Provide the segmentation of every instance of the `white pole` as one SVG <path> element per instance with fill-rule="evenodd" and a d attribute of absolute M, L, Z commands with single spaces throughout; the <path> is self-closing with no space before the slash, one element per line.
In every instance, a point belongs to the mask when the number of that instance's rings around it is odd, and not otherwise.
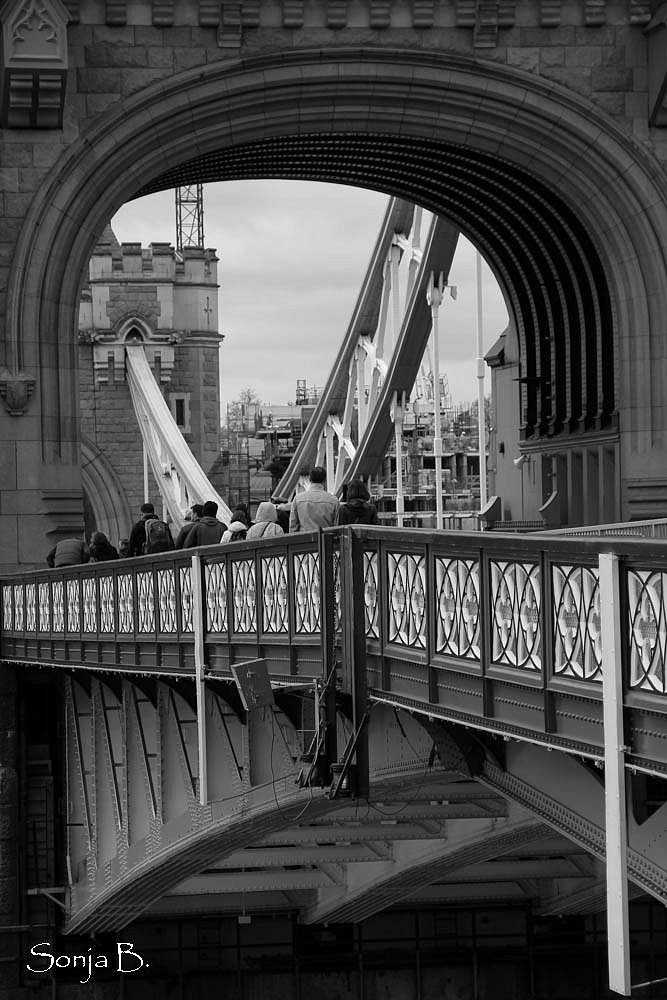
<path fill-rule="evenodd" d="M 621 621 L 621 606 L 618 555 L 602 552 L 599 556 L 600 628 L 603 667 L 602 678 L 605 779 L 604 783 L 605 812 L 607 923 L 609 984 L 610 990 L 623 996 L 631 996 L 630 941 L 627 866 L 628 847 L 623 692 Z"/>
<path fill-rule="evenodd" d="M 440 394 L 439 352 L 439 330 L 438 319 L 444 285 L 444 275 L 433 272 L 429 283 L 427 297 L 431 308 L 432 322 L 433 364 L 432 372 L 434 393 L 434 437 L 433 444 L 435 467 L 436 516 L 436 529 L 441 530 L 443 526 L 442 469 L 442 444 Z"/>
<path fill-rule="evenodd" d="M 208 804 L 207 761 L 206 706 L 204 638 L 204 619 L 202 585 L 202 576 L 200 556 L 194 554 L 191 558 L 192 607 L 196 695 L 197 736 L 199 779 L 199 802 L 203 807 Z"/>
<path fill-rule="evenodd" d="M 405 392 L 394 392 L 391 407 L 391 418 L 394 424 L 396 461 L 396 504 L 397 526 L 402 528 L 404 519 L 405 505 L 403 487 L 402 464 L 403 453 L 402 448 L 402 433 L 405 403 Z"/>
<path fill-rule="evenodd" d="M 483 322 L 482 299 L 482 261 L 481 254 L 477 251 L 476 260 L 477 298 L 477 368 L 478 390 L 478 440 L 479 462 L 480 496 L 480 510 L 485 509 L 487 502 L 486 442 L 485 417 L 485 405 L 484 384 L 486 367 L 483 355 Z"/>
<path fill-rule="evenodd" d="M 143 480 L 144 502 L 148 502 L 149 498 L 148 469 L 148 457 L 145 443 L 143 443 Z"/>

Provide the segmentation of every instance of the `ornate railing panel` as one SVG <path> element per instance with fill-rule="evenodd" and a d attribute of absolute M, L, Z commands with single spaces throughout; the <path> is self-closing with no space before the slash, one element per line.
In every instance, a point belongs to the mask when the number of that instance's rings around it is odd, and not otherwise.
<path fill-rule="evenodd" d="M 457 558 L 449 559 L 437 556 L 435 560 L 436 652 L 475 661 L 480 660 L 480 569 L 478 560 Z"/>
<path fill-rule="evenodd" d="M 3 588 L 3 631 L 12 631 L 14 626 L 12 591 L 11 585 Z"/>
<path fill-rule="evenodd" d="M 36 612 L 35 584 L 29 582 L 26 586 L 26 631 L 31 632 L 35 632 Z"/>
<path fill-rule="evenodd" d="M 49 633 L 51 624 L 50 605 L 50 588 L 48 582 L 40 582 L 38 585 L 38 609 L 39 631 Z"/>
<path fill-rule="evenodd" d="M 157 569 L 158 615 L 158 628 L 161 633 L 173 633 L 177 632 L 176 615 L 176 588 L 174 567 L 169 567 L 165 569 Z"/>
<path fill-rule="evenodd" d="M 97 608 L 98 604 L 96 583 L 97 581 L 95 577 L 85 577 L 82 582 L 83 588 L 83 633 L 95 634 L 97 630 Z"/>
<path fill-rule="evenodd" d="M 138 633 L 154 633 L 155 627 L 154 581 L 152 570 L 137 573 L 137 597 L 138 619 Z"/>
<path fill-rule="evenodd" d="M 294 605 L 294 629 L 297 634 L 312 635 L 320 629 L 320 565 L 319 554 L 312 552 L 296 552 L 293 558 L 293 571 L 295 580 L 294 591 L 295 600 Z"/>
<path fill-rule="evenodd" d="M 526 669 L 541 670 L 541 623 L 540 608 L 541 586 L 539 565 L 527 563 L 491 561 L 491 606 L 492 662 Z"/>
<path fill-rule="evenodd" d="M 226 566 L 223 562 L 205 565 L 205 604 L 207 612 L 207 630 L 211 633 L 224 635 L 228 630 L 227 593 L 227 585 Z"/>
<path fill-rule="evenodd" d="M 100 619 L 100 632 L 110 634 L 116 632 L 115 613 L 114 578 L 110 575 L 100 577 L 98 581 L 99 591 Z"/>
<path fill-rule="evenodd" d="M 388 585 L 388 634 L 389 642 L 408 647 L 426 648 L 426 593 L 425 556 L 402 552 L 398 553 L 387 552 Z"/>
<path fill-rule="evenodd" d="M 667 653 L 667 617 L 665 600 L 667 595 L 667 573 L 655 572 L 631 570 L 628 574 L 628 618 L 630 653 L 630 687 L 662 694 L 667 693 L 665 678 L 665 661 Z"/>
<path fill-rule="evenodd" d="M 14 585 L 13 589 L 14 599 L 14 623 L 13 628 L 17 631 L 21 632 L 24 628 L 24 589 L 22 585 Z"/>
<path fill-rule="evenodd" d="M 377 552 L 365 551 L 363 554 L 364 578 L 365 634 L 370 638 L 379 638 L 378 575 L 378 561 Z"/>
<path fill-rule="evenodd" d="M 136 627 L 134 610 L 135 606 L 133 590 L 132 575 L 128 573 L 120 573 L 117 577 L 118 609 L 118 632 L 122 634 L 130 634 L 134 632 Z"/>
<path fill-rule="evenodd" d="M 232 565 L 233 619 L 233 629 L 235 633 L 247 634 L 256 631 L 257 625 L 256 598 L 256 578 L 254 561 L 249 559 L 233 560 Z"/>
<path fill-rule="evenodd" d="M 74 633 L 78 632 L 80 628 L 80 610 L 81 606 L 80 587 L 80 579 L 66 580 L 67 596 L 66 619 L 66 631 Z"/>
<path fill-rule="evenodd" d="M 52 628 L 55 633 L 59 634 L 64 632 L 64 610 L 63 581 L 57 580 L 52 582 Z"/>
<path fill-rule="evenodd" d="M 180 630 L 184 633 L 191 633 L 193 630 L 192 586 L 192 572 L 190 566 L 179 566 L 180 621 Z"/>
<path fill-rule="evenodd" d="M 288 577 L 287 558 L 284 554 L 261 558 L 261 574 L 263 598 L 262 603 L 262 630 L 266 633 L 279 634 L 288 632 L 289 610 Z"/>
<path fill-rule="evenodd" d="M 602 682 L 602 664 L 599 579 L 597 569 L 567 565 L 554 565 L 552 569 L 553 579 L 554 661 L 554 674 L 576 677 L 582 680 Z"/>

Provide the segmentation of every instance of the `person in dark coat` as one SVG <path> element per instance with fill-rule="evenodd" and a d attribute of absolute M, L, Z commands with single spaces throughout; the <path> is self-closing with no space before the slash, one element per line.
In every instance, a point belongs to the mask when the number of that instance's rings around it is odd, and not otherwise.
<path fill-rule="evenodd" d="M 271 501 L 276 508 L 277 519 L 277 523 L 285 535 L 289 533 L 290 508 L 289 502 L 283 498 L 275 497 L 271 497 Z"/>
<path fill-rule="evenodd" d="M 144 547 L 146 540 L 146 534 L 145 525 L 147 520 L 156 517 L 153 503 L 147 502 L 141 506 L 141 511 L 142 517 L 132 528 L 129 540 L 128 551 L 128 557 L 143 555 Z"/>
<path fill-rule="evenodd" d="M 90 553 L 85 541 L 81 538 L 72 537 L 63 539 L 56 544 L 46 557 L 47 564 L 52 568 L 83 564 L 88 562 Z"/>
<path fill-rule="evenodd" d="M 119 555 L 117 550 L 110 542 L 107 536 L 102 532 L 94 532 L 91 537 L 90 552 L 90 562 L 100 562 L 118 559 Z"/>
<path fill-rule="evenodd" d="M 358 524 L 376 525 L 380 523 L 376 508 L 370 501 L 370 494 L 362 481 L 356 480 L 348 484 L 346 501 L 339 506 L 337 525 Z"/>
<path fill-rule="evenodd" d="M 203 514 L 200 520 L 193 525 L 183 544 L 183 548 L 189 548 L 203 545 L 218 544 L 227 526 L 216 518 L 218 507 L 217 503 L 208 500 L 203 506 Z"/>
<path fill-rule="evenodd" d="M 193 504 L 185 513 L 185 523 L 179 532 L 175 542 L 175 549 L 178 550 L 183 548 L 187 537 L 194 524 L 198 522 L 203 515 L 203 504 Z"/>

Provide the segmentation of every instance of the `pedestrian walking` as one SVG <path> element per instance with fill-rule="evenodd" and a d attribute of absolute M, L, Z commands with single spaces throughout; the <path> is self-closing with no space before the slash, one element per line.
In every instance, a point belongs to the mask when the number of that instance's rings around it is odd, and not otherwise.
<path fill-rule="evenodd" d="M 340 505 L 337 497 L 325 490 L 326 470 L 320 466 L 314 466 L 310 473 L 310 487 L 305 491 L 296 495 L 292 503 L 289 527 L 290 533 L 315 531 L 321 528 L 333 526 L 336 522 L 337 511 Z"/>
<path fill-rule="evenodd" d="M 247 540 L 251 541 L 263 538 L 268 538 L 280 536 L 284 534 L 283 530 L 277 522 L 277 512 L 273 503 L 266 501 L 259 504 L 255 517 L 255 522 L 247 531 Z"/>
<path fill-rule="evenodd" d="M 183 548 L 190 548 L 202 545 L 218 544 L 227 526 L 216 518 L 218 507 L 217 502 L 207 500 L 203 505 L 202 517 L 191 528 L 183 544 Z"/>

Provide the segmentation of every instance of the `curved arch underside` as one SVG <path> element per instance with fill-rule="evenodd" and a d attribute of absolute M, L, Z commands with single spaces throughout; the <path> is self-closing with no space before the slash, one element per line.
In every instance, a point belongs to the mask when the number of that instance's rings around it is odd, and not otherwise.
<path fill-rule="evenodd" d="M 504 290 L 520 336 L 522 364 L 522 434 L 526 438 L 610 427 L 614 418 L 613 315 L 606 277 L 596 248 L 582 219 L 556 194 L 519 167 L 490 154 L 420 138 L 336 133 L 275 137 L 203 155 L 163 174 L 137 193 L 142 195 L 184 184 L 254 178 L 309 179 L 376 188 L 413 201 L 450 218 L 475 243 L 488 260 Z"/>
<path fill-rule="evenodd" d="M 100 232 L 120 205 L 137 195 L 196 180 L 286 177 L 364 185 L 422 204 L 454 221 L 482 252 L 502 286 L 521 349 L 521 430 L 524 440 L 537 441 L 578 431 L 614 428 L 618 412 L 624 438 L 624 478 L 640 473 L 662 437 L 667 414 L 662 405 L 665 358 L 663 328 L 667 302 L 667 183 L 655 159 L 623 133 L 594 106 L 566 89 L 525 73 L 447 53 L 333 49 L 274 54 L 190 69 L 137 93 L 95 120 L 61 157 L 49 183 L 35 196 L 17 243 L 8 295 L 8 362 L 13 368 L 39 371 L 38 399 L 44 438 L 65 453 L 73 432 L 72 398 L 64 358 L 78 300 L 79 275 Z M 54 364 L 40 364 L 35 344 Z"/>

